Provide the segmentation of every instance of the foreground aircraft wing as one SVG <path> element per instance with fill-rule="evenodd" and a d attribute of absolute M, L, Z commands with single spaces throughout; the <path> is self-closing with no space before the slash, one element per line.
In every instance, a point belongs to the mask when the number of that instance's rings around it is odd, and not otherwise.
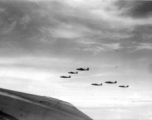
<path fill-rule="evenodd" d="M 94 120 L 92 119 L 80 111 L 70 103 L 53 98 L 50 97 L 40 96 L 30 94 L 8 90 L 0 88 L 0 120 Z"/>

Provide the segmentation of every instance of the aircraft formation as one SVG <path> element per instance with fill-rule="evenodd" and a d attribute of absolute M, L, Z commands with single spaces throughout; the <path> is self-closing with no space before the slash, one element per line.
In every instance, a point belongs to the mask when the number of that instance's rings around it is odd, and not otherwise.
<path fill-rule="evenodd" d="M 67 73 L 71 74 L 78 74 L 78 71 L 89 71 L 89 67 L 87 68 L 78 68 L 75 70 L 79 70 L 75 72 L 71 71 Z M 69 76 L 60 76 L 60 78 L 71 78 L 70 74 Z"/>
<path fill-rule="evenodd" d="M 78 70 L 75 72 L 71 71 L 67 73 L 71 74 L 78 74 L 78 71 L 85 71 L 89 71 L 89 67 L 85 68 L 79 68 L 75 69 Z M 109 84 L 117 84 L 117 81 L 107 81 L 104 83 Z M 104 84 L 100 83 L 93 83 L 90 85 L 97 86 L 102 86 Z M 130 86 L 128 85 L 119 85 L 118 87 L 124 88 L 128 88 Z M 60 76 L 60 78 L 71 78 L 71 75 L 67 76 Z"/>
<path fill-rule="evenodd" d="M 111 84 L 117 84 L 117 81 L 107 81 L 104 83 Z M 124 86 L 126 85 L 119 85 L 118 87 L 124 88 L 128 88 L 130 86 L 128 85 Z M 98 86 L 102 86 L 102 82 L 101 84 L 96 83 L 92 83 L 91 85 Z"/>

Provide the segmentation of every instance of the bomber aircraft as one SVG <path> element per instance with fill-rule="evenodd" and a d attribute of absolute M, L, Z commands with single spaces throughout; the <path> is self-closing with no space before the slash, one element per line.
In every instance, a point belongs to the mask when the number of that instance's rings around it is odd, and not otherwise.
<path fill-rule="evenodd" d="M 74 72 L 73 73 L 72 71 L 67 73 L 71 74 L 78 74 L 78 72 Z"/>
<path fill-rule="evenodd" d="M 129 87 L 129 85 L 125 86 L 123 85 L 121 85 L 118 87 L 127 88 Z"/>
<path fill-rule="evenodd" d="M 78 68 L 75 70 L 84 71 L 89 71 L 89 66 L 88 68 L 84 69 L 86 68 Z"/>
<path fill-rule="evenodd" d="M 107 81 L 104 83 L 112 84 L 116 84 L 117 82 L 118 81 L 112 82 L 114 81 Z"/>
<path fill-rule="evenodd" d="M 102 82 L 101 84 L 93 83 L 90 85 L 98 86 L 102 86 Z"/>
<path fill-rule="evenodd" d="M 34 95 L 20 92 L 4 89 L 0 88 L 0 120 L 94 120 L 92 119 L 83 113 L 71 104 L 67 102 L 57 99 L 49 97 L 43 96 Z"/>
<path fill-rule="evenodd" d="M 60 76 L 60 78 L 71 78 L 71 76 Z"/>

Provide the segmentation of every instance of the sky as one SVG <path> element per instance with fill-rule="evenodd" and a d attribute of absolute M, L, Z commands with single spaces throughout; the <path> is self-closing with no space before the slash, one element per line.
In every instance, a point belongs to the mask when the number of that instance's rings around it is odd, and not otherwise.
<path fill-rule="evenodd" d="M 151 110 L 152 106 L 152 79 L 152 33 L 152 1 L 142 0 L 69 0 L 0 0 L 0 83 L 0 87 L 3 88 L 29 93 L 57 98 L 71 103 L 88 115 L 94 119 L 152 119 L 152 114 Z M 63 75 L 68 76 L 68 72 L 73 71 L 80 67 L 86 68 L 89 67 L 89 71 L 82 71 L 75 75 L 71 75 L 71 79 L 64 79 L 59 77 Z M 117 84 L 111 85 L 104 83 L 107 81 L 117 81 Z M 102 86 L 98 87 L 90 85 L 93 83 L 102 83 Z M 129 85 L 129 88 L 120 88 L 119 85 Z"/>

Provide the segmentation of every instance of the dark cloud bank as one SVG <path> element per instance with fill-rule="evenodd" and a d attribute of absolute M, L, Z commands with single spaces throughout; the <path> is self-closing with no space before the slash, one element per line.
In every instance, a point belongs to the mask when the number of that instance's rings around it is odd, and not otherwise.
<path fill-rule="evenodd" d="M 137 19 L 143 18 L 152 17 L 152 1 L 141 1 L 137 0 L 139 1 L 135 0 L 119 0 L 119 1 L 115 3 L 118 5 L 119 9 L 126 9 L 124 13 L 122 14 L 128 16 L 129 16 L 133 18 L 139 18 Z"/>
<path fill-rule="evenodd" d="M 137 1 L 135 6 L 131 11 L 131 15 L 136 18 L 142 18 L 151 17 L 152 15 L 152 1 L 138 1 L 138 4 Z"/>

